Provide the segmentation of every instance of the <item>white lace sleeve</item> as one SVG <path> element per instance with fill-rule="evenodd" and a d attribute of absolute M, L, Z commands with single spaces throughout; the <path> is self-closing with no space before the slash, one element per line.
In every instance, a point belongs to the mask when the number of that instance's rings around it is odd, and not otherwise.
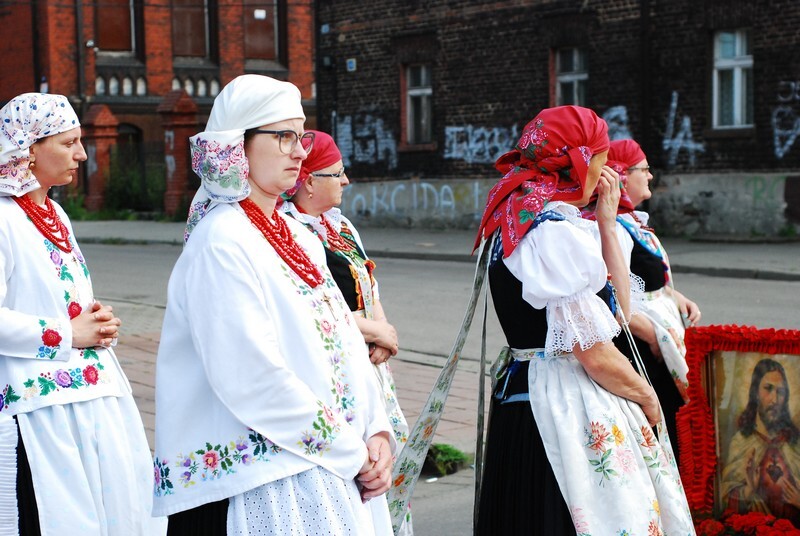
<path fill-rule="evenodd" d="M 585 289 L 571 296 L 552 301 L 548 305 L 547 310 L 548 330 L 545 347 L 545 353 L 549 356 L 572 352 L 575 345 L 579 344 L 581 349 L 585 350 L 600 342 L 609 342 L 622 330 L 607 305 L 595 294 L 589 288 Z"/>

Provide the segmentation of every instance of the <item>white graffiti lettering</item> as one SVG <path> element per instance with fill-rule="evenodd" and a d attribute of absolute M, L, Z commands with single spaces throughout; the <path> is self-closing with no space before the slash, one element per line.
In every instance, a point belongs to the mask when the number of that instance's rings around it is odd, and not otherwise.
<path fill-rule="evenodd" d="M 462 160 L 468 163 L 494 163 L 499 156 L 512 149 L 519 136 L 517 125 L 510 128 L 497 127 L 489 129 L 482 127 L 475 127 L 470 125 L 462 126 L 446 126 L 445 131 L 445 142 L 444 159 Z"/>
<path fill-rule="evenodd" d="M 628 115 L 627 108 L 621 105 L 609 108 L 602 116 L 608 125 L 608 133 L 610 140 L 632 139 L 632 136 L 628 127 Z"/>
<path fill-rule="evenodd" d="M 689 165 L 694 167 L 696 160 L 696 153 L 704 153 L 705 149 L 704 144 L 694 141 L 691 126 L 691 120 L 688 115 L 684 115 L 681 120 L 680 129 L 673 138 L 673 134 L 677 117 L 678 95 L 678 91 L 673 91 L 665 135 L 662 142 L 664 151 L 668 153 L 668 166 L 672 167 L 676 165 L 679 154 L 682 150 L 688 152 Z"/>
<path fill-rule="evenodd" d="M 379 162 L 385 163 L 389 169 L 397 168 L 397 151 L 396 142 L 391 132 L 385 128 L 383 120 L 368 114 L 361 114 L 354 117 L 348 115 L 336 119 L 336 142 L 342 154 L 344 166 L 350 166 L 355 162 L 360 163 L 375 164 Z"/>
<path fill-rule="evenodd" d="M 778 85 L 777 98 L 778 102 L 785 102 L 800 101 L 800 81 L 781 81 Z"/>
<path fill-rule="evenodd" d="M 781 159 L 787 154 L 800 134 L 800 119 L 792 108 L 788 106 L 778 106 L 773 111 L 771 118 L 774 142 L 774 151 L 776 158 Z"/>
<path fill-rule="evenodd" d="M 342 209 L 346 214 L 378 216 L 386 215 L 405 216 L 418 212 L 423 212 L 431 216 L 453 219 L 460 214 L 473 214 L 476 219 L 480 218 L 485 201 L 487 188 L 491 185 L 491 181 L 465 181 L 454 184 L 413 180 L 407 181 L 348 186 L 343 195 Z"/>

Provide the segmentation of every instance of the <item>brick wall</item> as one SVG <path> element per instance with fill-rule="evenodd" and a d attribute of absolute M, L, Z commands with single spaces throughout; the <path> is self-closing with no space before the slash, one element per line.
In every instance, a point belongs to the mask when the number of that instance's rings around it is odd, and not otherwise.
<path fill-rule="evenodd" d="M 792 136 L 800 133 L 800 57 L 796 53 L 800 40 L 800 4 L 791 0 L 772 1 L 767 9 L 743 0 L 676 0 L 664 3 L 653 0 L 456 1 L 360 2 L 354 0 L 318 1 L 320 30 L 318 82 L 319 127 L 344 135 L 353 176 L 366 178 L 469 177 L 495 174 L 487 154 L 499 154 L 499 146 L 511 139 L 538 110 L 551 104 L 551 50 L 561 47 L 583 47 L 588 53 L 589 72 L 588 105 L 601 114 L 625 107 L 628 131 L 644 145 L 652 164 L 673 173 L 748 170 L 787 170 L 800 166 L 800 142 L 794 145 Z M 755 127 L 726 132 L 711 129 L 711 74 L 714 31 L 749 28 L 753 38 Z M 415 58 L 404 58 L 404 43 L 418 38 L 432 38 L 430 50 L 420 52 L 433 67 L 433 114 L 435 150 L 409 151 L 402 148 L 400 66 Z M 456 132 L 478 153 L 452 150 Z M 389 147 L 397 147 L 392 158 L 373 149 L 378 145 Z M 356 59 L 357 70 L 348 73 L 345 66 L 348 58 Z M 664 145 L 671 122 L 673 144 Z"/>
<path fill-rule="evenodd" d="M 3 75 L 0 84 L 0 103 L 4 103 L 17 95 L 21 93 L 38 90 L 38 82 L 34 67 L 35 60 L 32 29 L 33 9 L 31 5 L 18 3 L 0 6 L 0 26 L 7 28 L 13 27 L 18 30 L 15 39 L 7 39 L 4 45 L 4 53 L 0 55 L 0 71 Z"/>

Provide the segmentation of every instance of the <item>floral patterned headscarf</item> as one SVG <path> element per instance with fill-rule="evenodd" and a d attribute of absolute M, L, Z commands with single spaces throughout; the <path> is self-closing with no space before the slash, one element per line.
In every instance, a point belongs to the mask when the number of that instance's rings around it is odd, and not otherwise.
<path fill-rule="evenodd" d="M 515 148 L 498 159 L 494 166 L 505 175 L 490 191 L 474 248 L 479 245 L 482 238 L 487 238 L 500 227 L 503 243 L 503 249 L 505 258 L 511 254 L 532 224 L 534 219 L 549 201 L 574 201 L 582 198 L 591 156 L 609 149 L 608 125 L 590 109 L 574 106 L 563 106 L 543 110 L 526 126 Z"/>
<path fill-rule="evenodd" d="M 317 172 L 334 164 L 342 159 L 341 152 L 330 135 L 320 131 L 308 130 L 305 132 L 311 132 L 315 134 L 314 143 L 312 148 L 306 159 L 302 162 L 300 171 L 295 185 L 284 193 L 282 199 L 291 199 L 297 192 L 302 184 L 307 180 L 311 173 Z"/>
<path fill-rule="evenodd" d="M 249 74 L 237 77 L 223 88 L 215 99 L 205 131 L 190 138 L 193 171 L 201 178 L 201 184 L 190 205 L 184 241 L 188 241 L 189 235 L 202 217 L 218 203 L 233 203 L 247 198 L 250 193 L 249 176 L 249 164 L 244 151 L 244 135 L 246 130 L 289 119 L 305 119 L 299 90 L 292 84 L 261 75 Z"/>
<path fill-rule="evenodd" d="M 81 125 L 77 115 L 65 96 L 52 94 L 26 93 L 13 98 L 0 111 L 0 196 L 13 196 L 20 197 L 29 192 L 39 189 L 40 185 L 30 169 L 30 146 L 41 139 L 68 131 Z"/>
<path fill-rule="evenodd" d="M 627 192 L 627 170 L 646 159 L 646 156 L 638 143 L 630 139 L 616 140 L 610 143 L 607 165 L 613 169 L 619 174 L 621 193 L 618 208 L 618 214 L 623 214 L 633 212 L 635 207 Z M 592 220 L 596 220 L 596 205 L 598 197 L 596 189 L 591 197 L 588 205 L 581 211 L 582 217 Z"/>

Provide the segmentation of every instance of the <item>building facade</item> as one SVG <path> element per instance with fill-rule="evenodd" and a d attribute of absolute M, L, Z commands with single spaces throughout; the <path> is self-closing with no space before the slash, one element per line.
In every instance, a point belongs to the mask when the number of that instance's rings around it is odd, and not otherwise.
<path fill-rule="evenodd" d="M 14 28 L 15 39 L 5 40 L 6 53 L 0 56 L 0 104 L 23 92 L 46 91 L 67 95 L 80 115 L 89 157 L 84 175 L 76 188 L 84 195 L 89 209 L 102 208 L 113 195 L 131 197 L 124 182 L 141 182 L 139 205 L 128 208 L 158 210 L 162 202 L 167 213 L 178 213 L 186 206 L 198 184 L 191 171 L 186 137 L 202 129 L 216 93 L 230 80 L 243 73 L 263 74 L 295 83 L 301 91 L 310 126 L 315 125 L 313 4 L 309 1 L 267 0 L 39 0 L 32 2 L 10 2 L 0 6 L 0 23 L 5 28 Z"/>
<path fill-rule="evenodd" d="M 649 208 L 662 232 L 687 235 L 794 236 L 800 228 L 800 42 L 800 4 L 792 0 L 514 0 L 499 1 L 445 0 L 376 1 L 318 0 L 317 53 L 318 123 L 335 135 L 354 185 L 346 193 L 343 209 L 356 219 L 418 225 L 472 226 L 479 220 L 487 190 L 499 177 L 492 165 L 496 158 L 512 148 L 524 126 L 540 109 L 560 104 L 580 104 L 594 109 L 609 122 L 611 138 L 635 138 L 643 146 L 657 178 Z"/>

